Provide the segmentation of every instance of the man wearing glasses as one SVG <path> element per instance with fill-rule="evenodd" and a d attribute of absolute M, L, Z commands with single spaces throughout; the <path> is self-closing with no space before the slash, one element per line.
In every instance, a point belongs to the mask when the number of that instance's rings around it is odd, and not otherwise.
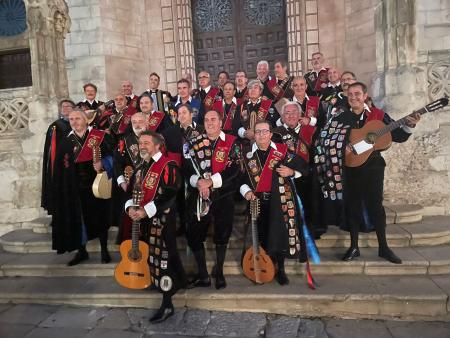
<path fill-rule="evenodd" d="M 221 95 L 219 87 L 212 87 L 210 83 L 210 74 L 205 71 L 201 71 L 198 75 L 198 80 L 200 88 L 196 92 L 193 96 L 195 96 L 200 99 L 201 103 L 200 116 L 201 118 L 196 121 L 202 124 L 204 115 L 207 111 L 211 110 L 213 105 L 215 101 L 221 99 Z"/>
<path fill-rule="evenodd" d="M 250 151 L 243 156 L 246 172 L 243 178 L 243 183 L 240 188 L 240 193 L 247 201 L 259 199 L 260 203 L 260 212 L 257 225 L 261 245 L 269 254 L 277 267 L 276 279 L 281 286 L 289 283 L 284 267 L 285 257 L 294 258 L 298 256 L 303 239 L 303 234 L 299 231 L 302 227 L 297 223 L 301 221 L 300 209 L 297 204 L 291 178 L 299 177 L 308 173 L 308 165 L 302 158 L 288 152 L 288 147 L 284 144 L 271 142 L 272 135 L 271 126 L 268 122 L 257 122 L 254 129 L 255 141 Z"/>

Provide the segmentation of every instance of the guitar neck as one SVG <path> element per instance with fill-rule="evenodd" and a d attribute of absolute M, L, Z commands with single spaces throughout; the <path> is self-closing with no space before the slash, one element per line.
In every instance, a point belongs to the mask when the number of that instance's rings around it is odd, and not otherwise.
<path fill-rule="evenodd" d="M 140 221 L 133 221 L 132 224 L 132 250 L 134 251 L 138 250 L 139 246 L 139 241 L 140 225 Z"/>
<path fill-rule="evenodd" d="M 406 119 L 410 116 L 417 114 L 417 113 L 421 115 L 426 113 L 429 111 L 424 107 L 407 115 L 400 119 L 392 122 L 387 125 L 383 128 L 377 131 L 376 134 L 377 136 L 381 136 L 398 128 L 406 124 Z"/>
<path fill-rule="evenodd" d="M 252 228 L 252 236 L 253 252 L 254 256 L 260 255 L 259 254 L 259 241 L 257 227 L 257 218 L 252 216 L 251 222 Z"/>

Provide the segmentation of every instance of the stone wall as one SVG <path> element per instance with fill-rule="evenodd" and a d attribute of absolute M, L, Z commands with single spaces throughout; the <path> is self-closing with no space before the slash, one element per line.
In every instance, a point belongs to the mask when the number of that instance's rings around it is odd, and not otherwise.
<path fill-rule="evenodd" d="M 450 67 L 450 1 L 435 1 L 418 0 L 407 2 L 408 8 L 399 8 L 398 24 L 407 11 L 413 11 L 414 15 L 410 15 L 406 26 L 396 26 L 396 40 L 406 44 L 406 49 L 402 44 L 400 53 L 391 53 L 398 58 L 390 61 L 391 67 L 383 72 L 387 77 L 383 103 L 394 118 L 399 118 L 431 101 L 446 95 L 450 95 L 449 71 Z M 422 120 L 408 142 L 403 144 L 395 144 L 385 153 L 388 164 L 386 184 L 387 198 L 396 202 L 416 203 L 423 205 L 427 214 L 450 214 L 450 108 L 446 110 L 423 115 Z M 413 25 L 412 30 L 406 27 Z M 391 65 L 394 60 L 397 64 Z"/>

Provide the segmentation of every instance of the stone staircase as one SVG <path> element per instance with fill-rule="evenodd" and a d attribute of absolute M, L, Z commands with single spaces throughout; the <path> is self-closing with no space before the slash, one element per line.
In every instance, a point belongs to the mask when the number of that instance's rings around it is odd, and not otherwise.
<path fill-rule="evenodd" d="M 174 300 L 175 305 L 214 310 L 263 312 L 283 314 L 296 314 L 309 317 L 322 316 L 361 318 L 389 318 L 439 320 L 450 321 L 450 216 L 423 217 L 421 208 L 417 206 L 387 206 L 389 224 L 387 231 L 389 243 L 403 260 L 403 265 L 394 265 L 377 257 L 377 241 L 374 233 L 360 235 L 361 258 L 353 262 L 344 262 L 340 260 L 349 244 L 348 234 L 333 227 L 317 241 L 322 261 L 320 265 L 312 265 L 312 271 L 319 286 L 316 290 L 310 290 L 306 285 L 304 264 L 288 260 L 285 267 L 292 283 L 282 287 L 275 282 L 260 286 L 255 285 L 243 277 L 240 265 L 242 241 L 242 216 L 238 216 L 227 254 L 224 271 L 227 276 L 228 288 L 218 291 L 213 288 L 184 290 L 178 292 Z M 159 307 L 160 296 L 156 291 L 142 290 L 129 290 L 118 286 L 113 277 L 115 266 L 120 259 L 117 245 L 109 244 L 114 263 L 100 264 L 99 246 L 98 241 L 91 241 L 88 246 L 91 259 L 85 263 L 71 268 L 66 265 L 73 254 L 56 255 L 51 249 L 51 230 L 48 217 L 21 224 L 21 228 L 8 233 L 0 237 L 2 248 L 0 259 L 0 302 L 58 304 L 130 307 Z M 187 249 L 185 238 L 178 238 L 179 250 L 187 272 L 194 272 L 195 264 L 192 255 Z M 214 251 L 212 243 L 208 240 L 206 244 L 209 269 L 214 263 Z M 111 244 L 114 240 L 118 229 L 112 228 L 110 232 Z"/>

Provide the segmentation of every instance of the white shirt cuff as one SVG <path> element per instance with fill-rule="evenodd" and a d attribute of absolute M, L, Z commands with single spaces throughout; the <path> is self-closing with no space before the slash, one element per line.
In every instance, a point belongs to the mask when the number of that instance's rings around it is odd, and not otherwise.
<path fill-rule="evenodd" d="M 197 186 L 197 184 L 199 177 L 198 175 L 193 175 L 191 176 L 189 181 L 191 186 L 194 188 L 198 187 Z"/>
<path fill-rule="evenodd" d="M 302 176 L 302 174 L 298 171 L 295 170 L 294 173 L 294 178 L 298 178 Z"/>
<path fill-rule="evenodd" d="M 126 183 L 125 177 L 122 175 L 120 175 L 117 179 L 117 183 L 119 186 L 123 183 Z"/>
<path fill-rule="evenodd" d="M 278 127 L 283 125 L 282 120 L 281 122 L 281 118 L 279 118 L 278 120 L 277 118 L 276 125 L 277 127 L 278 125 Z"/>
<path fill-rule="evenodd" d="M 211 176 L 212 184 L 213 182 L 212 188 L 218 188 L 222 187 L 222 178 L 220 173 L 217 173 Z"/>
<path fill-rule="evenodd" d="M 413 132 L 412 128 L 408 127 L 410 126 L 404 125 L 401 127 L 406 133 L 412 134 Z"/>
<path fill-rule="evenodd" d="M 310 116 L 310 121 L 309 125 L 311 126 L 315 126 L 317 123 L 317 118 L 312 116 L 311 118 Z"/>
<path fill-rule="evenodd" d="M 133 201 L 134 200 L 130 199 L 126 201 L 125 206 L 125 212 L 127 212 L 128 208 L 133 206 L 137 206 L 133 203 Z"/>
<path fill-rule="evenodd" d="M 241 195 L 245 198 L 245 196 L 249 191 L 253 191 L 252 190 L 247 184 L 243 184 L 240 188 L 239 190 Z"/>
<path fill-rule="evenodd" d="M 242 138 L 245 138 L 244 134 L 246 130 L 244 127 L 240 127 L 242 128 L 239 128 L 238 132 L 238 136 Z"/>
<path fill-rule="evenodd" d="M 152 218 L 155 215 L 157 211 L 156 206 L 154 202 L 155 201 L 152 201 L 148 203 L 144 206 L 144 209 L 148 216 L 148 218 Z"/>

